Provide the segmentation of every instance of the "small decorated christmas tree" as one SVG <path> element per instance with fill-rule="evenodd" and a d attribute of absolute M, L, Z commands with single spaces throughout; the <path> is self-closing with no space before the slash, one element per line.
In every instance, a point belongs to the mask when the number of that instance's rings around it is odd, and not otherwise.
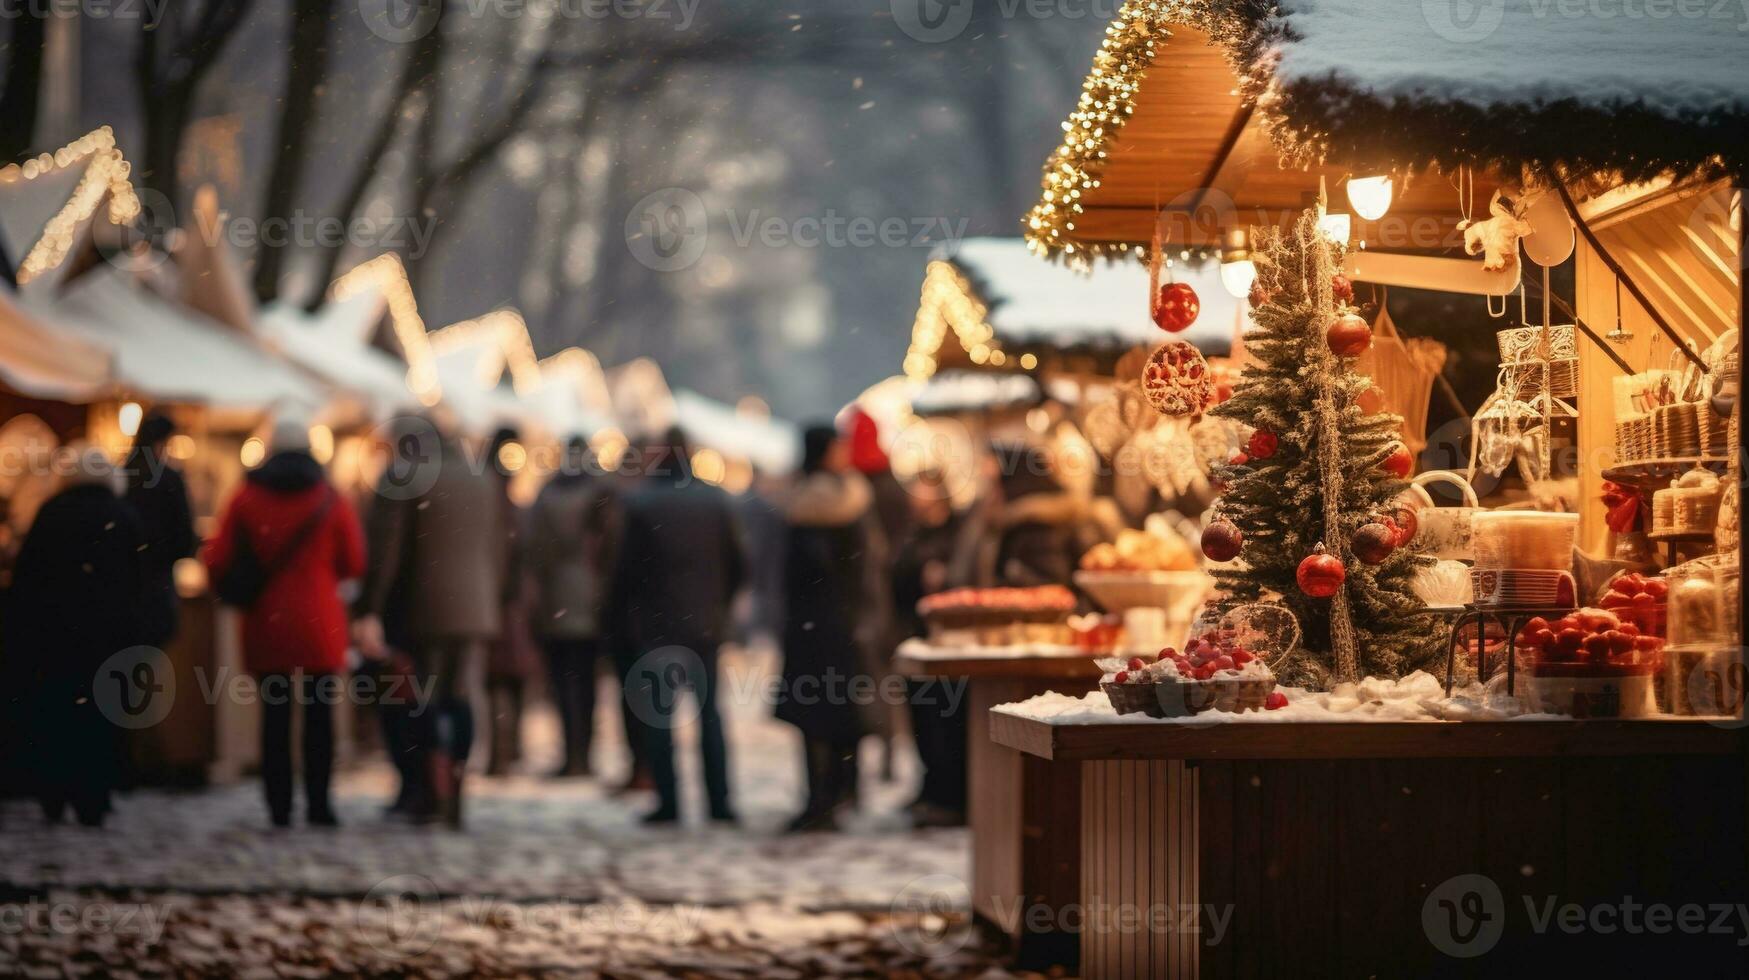
<path fill-rule="evenodd" d="M 1278 596 L 1301 620 L 1303 645 L 1277 672 L 1286 683 L 1317 688 L 1370 675 L 1394 678 L 1429 664 L 1441 652 L 1409 582 L 1417 566 L 1428 561 L 1404 547 L 1413 532 L 1412 515 L 1395 509 L 1412 460 L 1398 438 L 1399 418 L 1379 410 L 1370 379 L 1353 371 L 1353 359 L 1371 344 L 1371 330 L 1350 305 L 1353 289 L 1340 274 L 1345 250 L 1322 234 L 1315 209 L 1300 217 L 1289 232 L 1265 232 L 1252 299 L 1255 328 L 1244 340 L 1252 358 L 1229 399 L 1211 412 L 1252 428 L 1246 448 L 1219 474 L 1224 487 L 1203 545 L 1210 558 L 1239 560 L 1214 570 L 1221 603 L 1228 606 Z"/>

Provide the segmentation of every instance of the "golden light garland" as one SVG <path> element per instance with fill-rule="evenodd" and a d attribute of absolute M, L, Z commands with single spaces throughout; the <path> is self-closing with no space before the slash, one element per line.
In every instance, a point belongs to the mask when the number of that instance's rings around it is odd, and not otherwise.
<path fill-rule="evenodd" d="M 130 180 L 131 167 L 115 144 L 113 131 L 105 125 L 51 153 L 45 153 L 25 161 L 0 167 L 0 185 L 27 182 L 86 162 L 86 168 L 70 198 L 45 225 L 41 235 L 21 260 L 16 278 L 21 286 L 62 263 L 77 241 L 79 230 L 107 197 L 109 220 L 116 225 L 130 225 L 138 216 L 142 208 Z"/>
<path fill-rule="evenodd" d="M 388 309 L 391 325 L 408 363 L 407 382 L 410 390 L 427 406 L 435 405 L 441 397 L 441 387 L 429 338 L 404 268 L 397 255 L 385 253 L 352 268 L 333 283 L 328 294 L 332 299 L 341 300 L 373 286 L 383 293 Z"/>
<path fill-rule="evenodd" d="M 927 380 L 939 366 L 939 351 L 950 329 L 974 364 L 1004 365 L 1007 358 L 986 318 L 989 310 L 969 281 L 952 262 L 938 259 L 928 263 L 909 348 L 902 365 L 905 375 L 913 381 Z M 1027 366 L 1023 356 L 1021 364 Z"/>
<path fill-rule="evenodd" d="M 479 379 L 483 388 L 489 389 L 499 384 L 506 369 L 510 372 L 514 391 L 520 395 L 531 393 L 541 386 L 541 370 L 523 317 L 515 309 L 505 308 L 440 328 L 429 335 L 429 343 L 433 353 L 444 353 L 471 346 L 484 346 L 487 355 L 479 363 Z"/>
<path fill-rule="evenodd" d="M 1108 28 L 1075 108 L 1062 126 L 1065 136 L 1046 162 L 1041 198 L 1022 221 L 1025 238 L 1033 252 L 1051 258 L 1061 258 L 1075 268 L 1088 268 L 1095 258 L 1113 258 L 1128 254 L 1145 256 L 1146 242 L 1088 243 L 1071 240 L 1077 217 L 1083 213 L 1082 197 L 1100 185 L 1100 176 L 1108 157 L 1108 147 L 1134 111 L 1134 102 L 1144 75 L 1153 63 L 1157 44 L 1169 38 L 1168 22 L 1182 21 L 1189 13 L 1186 3 L 1132 0 L 1125 2 Z"/>

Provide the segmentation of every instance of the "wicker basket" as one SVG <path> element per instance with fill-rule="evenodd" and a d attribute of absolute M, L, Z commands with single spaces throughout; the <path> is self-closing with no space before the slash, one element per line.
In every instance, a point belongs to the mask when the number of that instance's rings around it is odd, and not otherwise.
<path fill-rule="evenodd" d="M 1715 486 L 1710 488 L 1680 488 L 1669 491 L 1673 498 L 1671 531 L 1684 534 L 1698 534 L 1712 530 L 1717 520 L 1722 489 Z"/>
<path fill-rule="evenodd" d="M 1546 347 L 1544 327 L 1538 326 L 1517 327 L 1499 331 L 1497 337 L 1501 365 L 1521 389 L 1539 390 L 1543 388 L 1545 361 L 1548 369 L 1548 393 L 1555 397 L 1571 397 L 1577 393 L 1577 349 L 1574 325 L 1553 325 L 1548 328 Z"/>
<path fill-rule="evenodd" d="M 1653 455 L 1659 458 L 1678 458 L 1697 456 L 1700 450 L 1699 415 L 1699 404 L 1694 402 L 1679 402 L 1655 408 L 1653 415 Z"/>
<path fill-rule="evenodd" d="M 1618 421 L 1616 425 L 1616 460 L 1623 463 L 1651 458 L 1653 422 L 1651 415 L 1636 415 Z"/>
<path fill-rule="evenodd" d="M 1699 443 L 1700 455 L 1711 458 L 1728 458 L 1731 454 L 1731 443 L 1729 435 L 1730 420 L 1728 416 L 1721 416 L 1709 407 L 1699 411 Z"/>
<path fill-rule="evenodd" d="M 1263 709 L 1268 696 L 1275 688 L 1274 678 L 1256 679 L 1241 678 L 1186 682 L 1169 680 L 1153 684 L 1132 684 L 1102 683 L 1101 687 L 1118 715 L 1139 713 L 1158 718 L 1188 717 L 1209 710 L 1236 712 Z"/>

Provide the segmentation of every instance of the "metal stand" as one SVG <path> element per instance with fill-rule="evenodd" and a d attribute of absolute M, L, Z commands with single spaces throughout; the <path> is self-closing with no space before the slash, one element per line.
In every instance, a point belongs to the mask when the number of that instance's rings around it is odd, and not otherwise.
<path fill-rule="evenodd" d="M 1485 683 L 1488 676 L 1486 656 L 1486 625 L 1490 620 L 1504 625 L 1506 641 L 1505 650 L 1506 661 L 1507 695 L 1515 696 L 1516 664 L 1516 641 L 1525 623 L 1536 617 L 1555 620 L 1574 612 L 1576 607 L 1568 606 L 1523 607 L 1515 606 L 1479 606 L 1474 604 L 1465 607 L 1454 620 L 1448 646 L 1445 692 L 1447 697 L 1451 697 L 1455 678 L 1455 658 L 1464 626 L 1474 622 L 1477 631 L 1475 652 L 1478 678 Z"/>

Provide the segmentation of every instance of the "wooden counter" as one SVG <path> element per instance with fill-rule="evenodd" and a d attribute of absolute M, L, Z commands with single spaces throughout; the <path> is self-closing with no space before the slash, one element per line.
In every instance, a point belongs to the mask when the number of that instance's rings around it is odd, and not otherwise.
<path fill-rule="evenodd" d="M 1080 924 L 1080 974 L 1085 977 L 1514 975 L 1590 965 L 1614 976 L 1635 968 L 1687 975 L 1743 975 L 1749 960 L 1749 917 L 1733 910 L 1749 897 L 1744 731 L 1693 719 L 1613 721 L 1386 722 L 1048 723 L 998 710 L 991 715 L 991 736 L 1000 744 L 1081 776 L 1081 887 L 1076 906 L 1034 918 Z M 1698 905 L 1721 931 L 1625 929 L 1623 914 Z M 1564 928 L 1563 915 L 1579 916 L 1578 930 Z"/>
<path fill-rule="evenodd" d="M 1012 938 L 1021 965 L 1075 964 L 1078 936 L 1070 930 L 1026 929 L 1020 910 L 1031 907 L 1053 907 L 1075 901 L 1080 885 L 1078 829 L 1081 811 L 1080 768 L 1054 765 L 993 741 L 989 729 L 992 706 L 1052 691 L 1078 696 L 1094 689 L 1101 674 L 1090 656 L 1071 650 L 980 649 L 976 650 L 935 648 L 914 641 L 901 646 L 895 657 L 895 670 L 910 678 L 934 677 L 963 680 L 967 685 L 964 703 L 967 720 L 968 819 L 972 837 L 972 903 L 975 914 Z"/>

